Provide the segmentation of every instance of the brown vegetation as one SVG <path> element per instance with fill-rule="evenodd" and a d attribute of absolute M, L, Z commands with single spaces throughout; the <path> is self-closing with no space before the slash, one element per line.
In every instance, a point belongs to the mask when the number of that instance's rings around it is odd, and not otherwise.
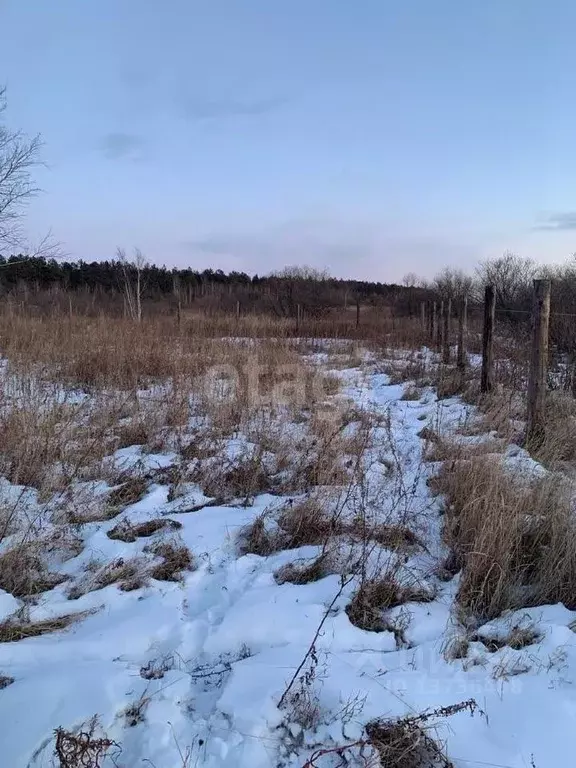
<path fill-rule="evenodd" d="M 546 603 L 562 602 L 573 608 L 576 591 L 576 531 L 571 500 L 571 485 L 558 475 L 524 477 L 507 468 L 503 459 L 491 456 L 466 458 L 445 462 L 436 480 L 437 486 L 447 499 L 445 530 L 446 541 L 454 550 L 462 566 L 462 572 L 458 598 L 467 611 L 481 618 L 494 618 L 507 609 Z"/>

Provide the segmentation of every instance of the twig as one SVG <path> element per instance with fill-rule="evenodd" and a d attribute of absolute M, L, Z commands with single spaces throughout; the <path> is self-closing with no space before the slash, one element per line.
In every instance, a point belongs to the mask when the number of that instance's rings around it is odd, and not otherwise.
<path fill-rule="evenodd" d="M 317 628 L 311 643 L 288 685 L 281 697 L 278 704 L 278 708 L 281 709 L 285 702 L 286 698 L 310 655 L 314 650 L 315 644 L 326 621 L 331 612 L 333 607 L 347 585 L 352 581 L 353 577 L 343 578 L 342 579 L 340 588 L 327 608 Z"/>

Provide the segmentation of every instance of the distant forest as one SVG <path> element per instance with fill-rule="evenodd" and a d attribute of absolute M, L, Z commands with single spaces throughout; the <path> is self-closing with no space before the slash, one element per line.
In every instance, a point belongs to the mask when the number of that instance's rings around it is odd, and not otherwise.
<path fill-rule="evenodd" d="M 0 291 L 17 299 L 38 304 L 57 301 L 67 294 L 76 294 L 77 299 L 84 297 L 84 304 L 101 305 L 104 301 L 109 309 L 114 304 L 121 305 L 127 282 L 133 285 L 140 278 L 142 300 L 145 304 L 195 306 L 199 309 L 233 311 L 241 304 L 243 311 L 262 311 L 285 317 L 295 315 L 298 305 L 308 314 L 318 316 L 336 308 L 351 308 L 356 304 L 391 307 L 398 315 L 418 313 L 420 301 L 431 297 L 428 289 L 418 287 L 367 281 L 336 279 L 311 268 L 302 267 L 288 268 L 279 273 L 266 276 L 251 275 L 236 271 L 179 269 L 142 263 L 139 270 L 136 263 L 118 259 L 92 262 L 56 260 L 51 258 L 15 256 L 7 258 L 0 256 Z"/>

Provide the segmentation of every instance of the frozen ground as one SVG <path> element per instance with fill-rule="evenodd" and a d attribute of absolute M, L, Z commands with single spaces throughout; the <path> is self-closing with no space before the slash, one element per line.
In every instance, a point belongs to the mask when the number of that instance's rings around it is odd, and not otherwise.
<path fill-rule="evenodd" d="M 1 765 L 11 768 L 59 765 L 53 758 L 55 727 L 72 730 L 97 714 L 103 731 L 120 746 L 111 749 L 103 765 L 167 768 L 301 768 L 316 750 L 359 740 L 368 721 L 417 713 L 474 698 L 484 714 L 464 711 L 433 725 L 455 767 L 556 768 L 572 764 L 571 728 L 576 712 L 576 636 L 570 627 L 576 615 L 559 605 L 521 611 L 480 628 L 464 659 L 446 660 L 446 649 L 460 634 L 453 606 L 458 577 L 443 583 L 434 573 L 444 553 L 440 539 L 441 500 L 432 496 L 426 482 L 435 467 L 423 462 L 423 425 L 447 431 L 470 418 L 469 409 L 455 398 L 438 402 L 432 390 L 426 389 L 419 400 L 401 400 L 403 386 L 389 384 L 387 375 L 345 368 L 346 394 L 362 407 L 390 415 L 390 424 L 373 450 L 387 455 L 402 468 L 402 506 L 389 507 L 383 493 L 383 513 L 389 521 L 391 511 L 415 522 L 426 548 L 407 558 L 406 567 L 436 594 L 433 602 L 409 602 L 390 611 L 402 630 L 400 641 L 392 631 L 369 632 L 352 625 L 345 610 L 357 585 L 334 574 L 307 584 L 276 583 L 274 575 L 282 565 L 317 555 L 319 548 L 309 546 L 264 557 L 238 554 L 238 533 L 260 513 L 280 506 L 285 500 L 264 493 L 250 506 L 210 506 L 186 513 L 207 499 L 192 487 L 184 497 L 169 502 L 167 485 L 152 484 L 144 498 L 120 514 L 134 524 L 166 515 L 183 525 L 176 534 L 191 550 L 198 566 L 178 583 L 153 580 L 148 586 L 124 593 L 114 584 L 69 600 L 66 582 L 45 593 L 30 609 L 30 620 L 38 621 L 76 612 L 87 614 L 67 629 L 0 645 L 0 674 L 15 680 L 0 691 Z M 151 540 L 147 537 L 124 543 L 106 535 L 121 519 L 84 525 L 82 553 L 60 565 L 58 572 L 79 578 L 94 557 L 102 562 L 136 557 Z M 308 684 L 299 676 L 290 694 L 300 691 L 314 711 L 307 725 L 292 694 L 281 710 L 277 706 L 321 626 L 312 660 L 309 656 L 300 675 L 312 670 Z M 518 651 L 496 641 L 518 625 L 533 628 L 535 641 Z M 320 768 L 368 764 L 353 752 L 328 754 L 314 762 Z M 0 592 L 0 618 L 16 614 L 23 602 Z M 378 460 L 371 469 L 374 482 L 390 483 L 390 497 L 398 494 L 397 480 L 387 480 Z M 128 463 L 140 454 L 133 448 L 116 457 Z M 170 465 L 171 455 L 145 458 L 160 465 Z"/>

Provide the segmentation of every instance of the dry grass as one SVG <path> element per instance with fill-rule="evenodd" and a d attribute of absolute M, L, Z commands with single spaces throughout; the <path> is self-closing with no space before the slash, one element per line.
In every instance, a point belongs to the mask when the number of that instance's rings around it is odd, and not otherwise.
<path fill-rule="evenodd" d="M 171 542 L 162 542 L 146 548 L 145 551 L 149 552 L 157 557 L 162 558 L 162 563 L 153 567 L 150 571 L 150 576 L 155 579 L 162 581 L 170 581 L 177 582 L 182 581 L 184 571 L 192 571 L 196 567 L 190 550 L 184 545 Z"/>
<path fill-rule="evenodd" d="M 407 602 L 429 602 L 434 599 L 434 594 L 427 590 L 418 587 L 402 586 L 394 577 L 392 573 L 383 578 L 367 580 L 363 582 L 346 608 L 346 612 L 350 621 L 354 626 L 368 631 L 381 632 L 393 629 L 385 616 L 385 612 L 390 609 L 401 605 Z"/>
<path fill-rule="evenodd" d="M 494 618 L 507 609 L 548 603 L 563 602 L 569 607 L 576 606 L 576 532 L 572 504 L 572 486 L 563 478 L 555 475 L 527 478 L 506 470 L 502 460 L 491 456 L 445 462 L 436 480 L 437 487 L 446 497 L 448 502 L 445 520 L 445 537 L 462 566 L 462 572 L 458 598 L 462 606 L 469 612 L 481 618 Z"/>
<path fill-rule="evenodd" d="M 297 585 L 302 585 L 318 581 L 325 577 L 337 572 L 333 559 L 328 552 L 322 552 L 318 557 L 311 561 L 298 561 L 284 565 L 273 575 L 278 584 L 291 583 Z"/>
<path fill-rule="evenodd" d="M 200 484 L 205 495 L 230 501 L 236 499 L 241 499 L 247 506 L 255 496 L 268 490 L 272 490 L 274 485 L 270 471 L 265 465 L 262 447 L 258 446 L 244 454 L 224 462 L 215 462 L 207 467 L 200 465 L 198 473 L 192 475 Z"/>
<path fill-rule="evenodd" d="M 149 697 L 143 696 L 141 698 L 126 707 L 122 714 L 125 720 L 126 727 L 133 727 L 145 721 L 145 712 L 150 700 Z"/>
<path fill-rule="evenodd" d="M 320 545 L 344 531 L 342 523 L 332 512 L 322 497 L 311 496 L 300 502 L 291 503 L 284 507 L 277 520 L 279 526 L 282 532 L 285 544 L 284 549 L 292 549 L 307 545 Z"/>
<path fill-rule="evenodd" d="M 282 534 L 276 529 L 270 529 L 266 524 L 269 516 L 265 513 L 261 513 L 249 524 L 240 530 L 238 538 L 238 550 L 240 555 L 254 554 L 265 557 L 283 549 L 283 541 Z"/>
<path fill-rule="evenodd" d="M 101 730 L 98 717 L 94 716 L 91 720 L 83 724 L 76 731 L 67 731 L 60 727 L 55 731 L 55 742 L 54 755 L 58 762 L 58 768 L 102 768 L 107 755 L 112 751 L 120 751 L 119 745 L 107 737 Z"/>
<path fill-rule="evenodd" d="M 82 620 L 88 616 L 91 612 L 83 612 L 64 615 L 62 616 L 35 622 L 27 621 L 14 617 L 7 619 L 0 624 L 0 642 L 13 642 L 67 629 L 75 623 Z"/>
<path fill-rule="evenodd" d="M 462 372 L 456 369 L 448 368 L 441 366 L 438 371 L 437 378 L 435 382 L 436 390 L 438 399 L 444 399 L 453 397 L 461 394 L 466 387 L 466 382 Z"/>
<path fill-rule="evenodd" d="M 18 598 L 39 594 L 53 588 L 66 580 L 62 575 L 48 572 L 40 556 L 37 544 L 25 542 L 3 553 L 0 557 L 0 588 Z"/>
<path fill-rule="evenodd" d="M 358 521 L 358 531 L 360 536 L 366 537 L 376 542 L 382 546 L 393 551 L 409 552 L 423 546 L 420 540 L 411 529 L 404 525 L 396 524 L 377 524 L 370 527 L 363 533 L 363 529 L 364 521 Z"/>
<path fill-rule="evenodd" d="M 145 537 L 149 537 L 160 531 L 167 530 L 177 530 L 181 528 L 182 524 L 176 521 L 165 518 L 157 518 L 137 524 L 132 524 L 126 519 L 108 531 L 107 535 L 110 539 L 117 540 L 127 543 L 134 543 L 138 538 Z"/>
<path fill-rule="evenodd" d="M 565 392 L 549 392 L 547 396 L 545 414 L 539 435 L 527 447 L 535 458 L 552 469 L 565 469 L 569 471 L 576 460 L 576 400 Z"/>
<path fill-rule="evenodd" d="M 67 597 L 72 600 L 78 599 L 85 594 L 116 584 L 121 591 L 127 592 L 142 588 L 146 583 L 146 575 L 145 562 L 140 558 L 133 558 L 129 559 L 117 558 L 84 578 L 70 589 Z"/>
<path fill-rule="evenodd" d="M 489 652 L 493 653 L 505 647 L 511 648 L 514 650 L 520 650 L 537 642 L 540 637 L 540 635 L 533 625 L 528 626 L 514 625 L 505 636 L 499 636 L 482 633 L 473 635 L 470 639 L 475 642 L 479 642 L 483 644 Z"/>
<path fill-rule="evenodd" d="M 286 549 L 293 549 L 307 545 L 321 545 L 326 543 L 333 537 L 345 532 L 345 527 L 337 518 L 321 496 L 312 496 L 300 501 L 290 501 L 273 515 L 265 512 L 257 516 L 254 521 L 241 530 L 239 536 L 239 550 L 241 554 L 256 554 L 264 556 Z"/>
<path fill-rule="evenodd" d="M 438 718 L 446 718 L 463 711 L 467 711 L 473 716 L 479 709 L 474 699 L 415 715 L 410 715 L 393 720 L 382 720 L 370 722 L 366 728 L 368 741 L 379 755 L 382 766 L 388 766 L 396 768 L 454 768 L 454 764 L 448 759 L 443 748 L 430 733 L 432 721 Z"/>
<path fill-rule="evenodd" d="M 145 478 L 137 476 L 128 476 L 121 479 L 119 484 L 108 494 L 108 504 L 115 510 L 125 507 L 140 501 L 147 491 L 148 486 L 148 482 Z"/>
<path fill-rule="evenodd" d="M 421 389 L 415 385 L 411 384 L 404 387 L 403 393 L 400 400 L 407 401 L 417 401 L 421 399 L 422 393 Z"/>
<path fill-rule="evenodd" d="M 421 386 L 429 381 L 429 372 L 424 357 L 419 353 L 413 352 L 407 357 L 403 356 L 398 359 L 391 362 L 387 362 L 384 368 L 384 372 L 389 376 L 390 384 L 403 384 L 409 382 L 415 382 Z M 390 349 L 386 349 L 384 356 L 389 358 L 391 354 Z M 408 388 L 414 388 L 414 384 L 410 384 Z"/>

